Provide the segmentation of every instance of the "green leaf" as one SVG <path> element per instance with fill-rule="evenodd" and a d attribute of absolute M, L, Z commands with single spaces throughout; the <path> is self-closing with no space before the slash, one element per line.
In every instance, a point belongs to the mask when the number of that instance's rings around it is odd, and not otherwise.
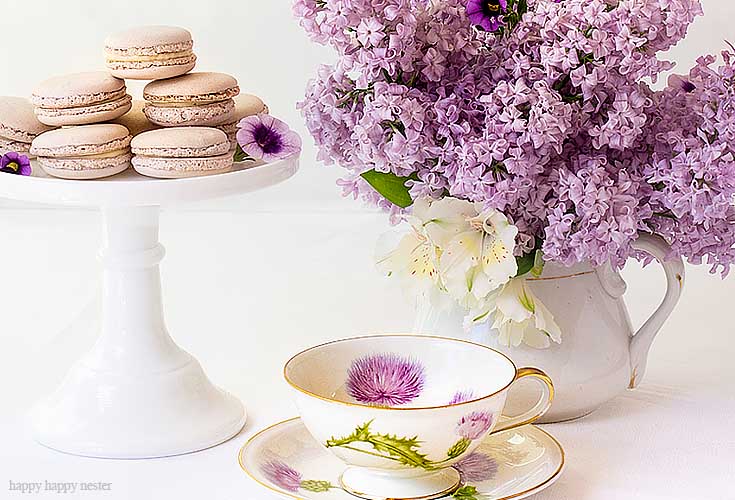
<path fill-rule="evenodd" d="M 326 447 L 336 447 L 348 445 L 355 442 L 366 442 L 370 437 L 370 426 L 374 420 L 371 420 L 362 425 L 357 427 L 353 433 L 345 437 L 336 439 L 333 437 L 326 442 Z"/>
<path fill-rule="evenodd" d="M 466 438 L 462 438 L 450 448 L 447 453 L 448 458 L 452 459 L 461 456 L 468 449 L 471 444 L 471 440 Z"/>
<path fill-rule="evenodd" d="M 516 277 L 522 276 L 528 273 L 533 269 L 535 260 L 535 251 L 516 258 L 518 267 L 518 271 Z"/>
<path fill-rule="evenodd" d="M 331 438 L 325 443 L 326 447 L 348 447 L 354 443 L 359 442 L 371 445 L 374 450 L 382 454 L 385 458 L 397 461 L 405 465 L 420 468 L 431 469 L 433 465 L 426 455 L 419 453 L 420 443 L 417 437 L 408 438 L 385 434 L 373 434 L 370 430 L 371 421 L 357 427 L 353 433 L 348 436 L 340 438 Z M 365 450 L 349 448 L 355 451 L 365 453 L 374 454 Z"/>
<path fill-rule="evenodd" d="M 534 264 L 533 268 L 530 271 L 533 276 L 537 278 L 541 277 L 544 268 L 545 262 L 543 257 L 543 251 L 539 249 L 535 251 L 535 255 Z"/>
<path fill-rule="evenodd" d="M 480 494 L 474 486 L 464 486 L 456 491 L 453 495 L 454 498 L 458 500 L 482 500 L 484 497 L 484 495 Z"/>
<path fill-rule="evenodd" d="M 418 468 L 430 469 L 432 465 L 425 455 L 418 452 L 420 445 L 417 437 L 409 438 L 401 438 L 394 435 L 383 434 L 385 435 L 377 434 L 379 435 L 372 435 L 368 442 L 373 445 L 376 451 L 386 453 L 395 458 L 402 464 Z"/>
<path fill-rule="evenodd" d="M 410 196 L 409 190 L 406 186 L 406 182 L 411 179 L 408 177 L 400 177 L 392 173 L 377 172 L 376 170 L 371 170 L 362 174 L 361 177 L 367 181 L 374 189 L 388 201 L 401 208 L 406 208 L 412 205 L 413 201 Z"/>
<path fill-rule="evenodd" d="M 248 154 L 243 151 L 242 147 L 238 144 L 236 150 L 234 154 L 234 162 L 237 163 L 243 162 L 245 161 L 252 160 L 252 157 Z"/>
<path fill-rule="evenodd" d="M 329 490 L 336 487 L 327 481 L 311 480 L 303 480 L 300 485 L 301 488 L 308 491 L 318 493 L 331 491 Z"/>

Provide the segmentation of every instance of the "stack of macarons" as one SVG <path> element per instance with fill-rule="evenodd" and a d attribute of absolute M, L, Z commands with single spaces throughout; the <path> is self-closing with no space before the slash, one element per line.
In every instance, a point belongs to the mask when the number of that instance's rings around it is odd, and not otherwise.
<path fill-rule="evenodd" d="M 241 90 L 235 77 L 220 73 L 191 73 L 197 62 L 191 33 L 186 29 L 168 26 L 143 26 L 110 35 L 105 42 L 106 71 L 75 73 L 53 77 L 39 84 L 33 91 L 30 101 L 20 98 L 0 98 L 0 153 L 14 151 L 22 154 L 37 155 L 39 164 L 49 175 L 70 179 L 98 179 L 126 171 L 132 164 L 140 174 L 162 178 L 185 177 L 218 173 L 231 169 L 236 141 L 237 123 L 244 117 L 269 111 L 259 98 L 249 95 L 238 96 Z M 150 81 L 143 91 L 143 101 L 133 101 L 124 79 Z"/>

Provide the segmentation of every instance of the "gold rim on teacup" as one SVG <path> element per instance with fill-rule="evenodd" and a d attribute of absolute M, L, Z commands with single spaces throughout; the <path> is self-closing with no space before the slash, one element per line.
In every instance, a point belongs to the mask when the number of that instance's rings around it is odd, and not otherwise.
<path fill-rule="evenodd" d="M 510 357 L 499 351 L 488 346 L 465 340 L 432 335 L 414 334 L 372 334 L 341 339 L 323 343 L 303 350 L 290 358 L 284 365 L 283 374 L 285 380 L 294 389 L 306 395 L 324 401 L 353 407 L 368 408 L 372 410 L 403 411 L 433 410 L 473 404 L 493 397 L 508 389 L 519 377 L 521 373 L 531 368 L 519 369 Z M 496 353 L 506 359 L 514 369 L 515 376 L 502 388 L 490 394 L 464 401 L 449 404 L 420 407 L 399 407 L 377 406 L 346 401 L 317 394 L 301 387 L 289 377 L 289 366 L 298 358 L 308 353 L 327 346 L 359 340 L 370 339 L 380 339 L 382 338 L 417 338 L 438 340 L 471 345 Z M 551 386 L 551 400 L 554 396 L 553 385 L 545 373 L 539 372 L 535 376 L 548 379 Z M 536 420 L 533 419 L 527 423 L 531 423 Z"/>

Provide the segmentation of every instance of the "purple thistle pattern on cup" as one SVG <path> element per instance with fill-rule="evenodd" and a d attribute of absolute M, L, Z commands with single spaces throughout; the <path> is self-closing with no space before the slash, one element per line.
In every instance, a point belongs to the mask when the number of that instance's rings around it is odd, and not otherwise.
<path fill-rule="evenodd" d="M 289 128 L 286 123 L 270 115 L 262 114 L 244 118 L 238 124 L 237 141 L 246 158 L 271 162 L 286 158 L 301 151 L 302 143 L 300 136 Z"/>
<path fill-rule="evenodd" d="M 463 483 L 477 483 L 492 480 L 496 475 L 498 471 L 498 465 L 496 460 L 483 453 L 477 452 L 472 452 L 453 466 L 459 473 Z"/>
<path fill-rule="evenodd" d="M 361 403 L 384 406 L 394 406 L 406 404 L 417 398 L 422 392 L 425 382 L 425 368 L 417 361 L 394 354 L 376 354 L 366 356 L 353 361 L 347 376 L 347 390 L 350 396 Z"/>
<path fill-rule="evenodd" d="M 457 425 L 456 431 L 458 435 L 470 440 L 475 440 L 481 438 L 489 431 L 493 424 L 493 414 L 489 412 L 472 412 L 461 418 Z"/>
<path fill-rule="evenodd" d="M 475 398 L 474 391 L 470 390 L 464 390 L 460 391 L 457 391 L 453 396 L 447 404 L 452 405 L 459 404 L 465 402 L 470 401 Z"/>
<path fill-rule="evenodd" d="M 261 466 L 262 473 L 275 485 L 287 491 L 295 493 L 299 490 L 302 480 L 302 475 L 280 460 L 272 460 L 265 463 Z"/>
<path fill-rule="evenodd" d="M 27 156 L 14 152 L 8 152 L 0 158 L 0 172 L 9 173 L 24 176 L 30 176 L 32 172 L 31 162 Z"/>

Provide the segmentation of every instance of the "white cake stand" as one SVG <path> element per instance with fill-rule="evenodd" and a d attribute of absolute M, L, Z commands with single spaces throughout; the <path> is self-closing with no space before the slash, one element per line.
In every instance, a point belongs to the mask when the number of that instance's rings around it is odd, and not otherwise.
<path fill-rule="evenodd" d="M 163 315 L 159 266 L 165 252 L 158 239 L 160 207 L 224 197 L 254 191 L 282 182 L 296 173 L 299 163 L 297 156 L 279 162 L 246 168 L 215 176 L 170 180 L 157 180 L 140 176 L 132 170 L 111 178 L 97 181 L 72 181 L 48 178 L 36 164 L 33 178 L 0 173 L 0 198 L 67 206 L 99 207 L 103 210 L 105 229 L 101 257 L 104 269 L 102 332 L 93 349 L 72 368 L 59 388 L 36 405 L 30 414 L 36 437 L 41 444 L 60 451 L 83 456 L 124 459 L 161 457 L 189 453 L 217 445 L 236 435 L 244 426 L 246 414 L 240 401 L 211 383 L 197 360 L 176 345 L 167 331 Z"/>

